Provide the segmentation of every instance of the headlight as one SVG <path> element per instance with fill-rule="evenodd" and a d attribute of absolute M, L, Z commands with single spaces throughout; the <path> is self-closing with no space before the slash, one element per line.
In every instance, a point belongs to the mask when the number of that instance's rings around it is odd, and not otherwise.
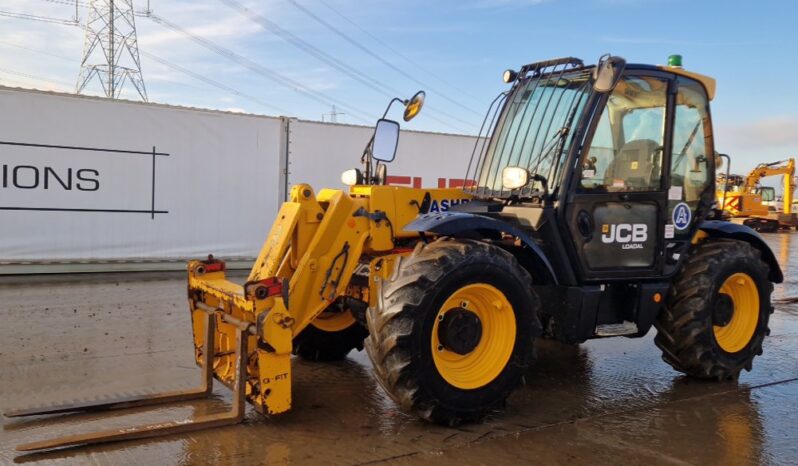
<path fill-rule="evenodd" d="M 356 169 L 345 170 L 341 175 L 341 181 L 344 185 L 351 186 L 359 184 L 362 184 L 363 180 L 362 174 L 360 170 L 355 168 Z"/>
<path fill-rule="evenodd" d="M 508 84 L 514 82 L 516 79 L 518 75 L 516 71 L 509 69 L 504 71 L 503 76 L 503 82 Z"/>
<path fill-rule="evenodd" d="M 511 190 L 523 187 L 529 182 L 529 174 L 526 169 L 519 167 L 505 167 L 502 171 L 502 183 L 503 187 Z"/>

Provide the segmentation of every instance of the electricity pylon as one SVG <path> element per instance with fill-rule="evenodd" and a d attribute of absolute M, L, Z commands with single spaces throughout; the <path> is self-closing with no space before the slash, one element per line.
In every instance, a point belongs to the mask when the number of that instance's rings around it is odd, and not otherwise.
<path fill-rule="evenodd" d="M 90 0 L 85 27 L 85 41 L 80 73 L 75 91 L 80 95 L 92 81 L 98 80 L 106 97 L 119 98 L 126 84 L 132 85 L 145 103 L 148 99 L 142 75 L 137 40 L 133 0 Z"/>

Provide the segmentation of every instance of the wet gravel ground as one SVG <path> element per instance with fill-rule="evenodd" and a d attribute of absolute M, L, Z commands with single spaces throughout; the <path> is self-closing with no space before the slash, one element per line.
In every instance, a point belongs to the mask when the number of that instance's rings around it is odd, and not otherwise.
<path fill-rule="evenodd" d="M 228 390 L 217 384 L 213 398 L 164 407 L 18 420 L 0 418 L 0 463 L 147 465 L 353 464 L 383 462 L 422 464 L 511 464 L 536 462 L 542 464 L 798 464 L 798 235 L 784 234 L 765 235 L 785 270 L 786 282 L 776 287 L 770 337 L 765 342 L 764 354 L 755 360 L 753 371 L 741 374 L 739 382 L 704 383 L 682 377 L 662 361 L 651 334 L 641 339 L 614 338 L 568 347 L 551 342 L 539 342 L 539 362 L 527 375 L 527 385 L 510 396 L 507 409 L 479 424 L 450 428 L 435 426 L 404 414 L 384 395 L 370 374 L 370 363 L 365 353 L 352 353 L 348 360 L 334 364 L 313 364 L 295 359 L 294 410 L 286 415 L 268 419 L 249 409 L 244 424 L 167 437 L 27 455 L 12 451 L 17 444 L 56 436 L 135 424 L 172 420 L 225 411 L 232 397 Z M 0 287 L 0 411 L 126 393 L 143 393 L 195 386 L 200 373 L 193 363 L 190 320 L 186 307 L 184 275 L 160 273 L 1 278 Z"/>

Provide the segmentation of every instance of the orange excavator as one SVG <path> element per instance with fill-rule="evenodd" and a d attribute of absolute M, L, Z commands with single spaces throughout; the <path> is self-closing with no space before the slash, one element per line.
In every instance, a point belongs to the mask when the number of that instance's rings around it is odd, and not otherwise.
<path fill-rule="evenodd" d="M 735 223 L 741 223 L 751 227 L 758 231 L 775 231 L 785 228 L 798 228 L 798 216 L 792 212 L 792 204 L 795 185 L 795 158 L 757 165 L 747 176 L 735 175 L 718 176 L 717 190 L 718 204 L 727 216 Z M 760 185 L 761 178 L 782 175 L 784 179 L 783 208 L 778 210 L 775 201 L 775 188 Z"/>

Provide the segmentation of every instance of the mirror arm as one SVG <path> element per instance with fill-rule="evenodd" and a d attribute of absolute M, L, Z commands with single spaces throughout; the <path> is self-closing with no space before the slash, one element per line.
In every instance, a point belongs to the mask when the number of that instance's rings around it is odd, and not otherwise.
<path fill-rule="evenodd" d="M 381 119 L 385 119 L 391 107 L 394 102 L 400 102 L 404 104 L 406 104 L 407 101 L 401 99 L 396 97 L 394 97 L 389 103 Z M 372 140 L 373 142 L 373 137 Z"/>
<path fill-rule="evenodd" d="M 361 157 L 361 162 L 364 168 L 364 179 L 366 184 L 371 184 L 371 172 L 372 160 L 371 149 L 373 145 L 374 141 L 375 134 L 372 134 L 371 138 L 365 147 L 363 153 Z"/>

